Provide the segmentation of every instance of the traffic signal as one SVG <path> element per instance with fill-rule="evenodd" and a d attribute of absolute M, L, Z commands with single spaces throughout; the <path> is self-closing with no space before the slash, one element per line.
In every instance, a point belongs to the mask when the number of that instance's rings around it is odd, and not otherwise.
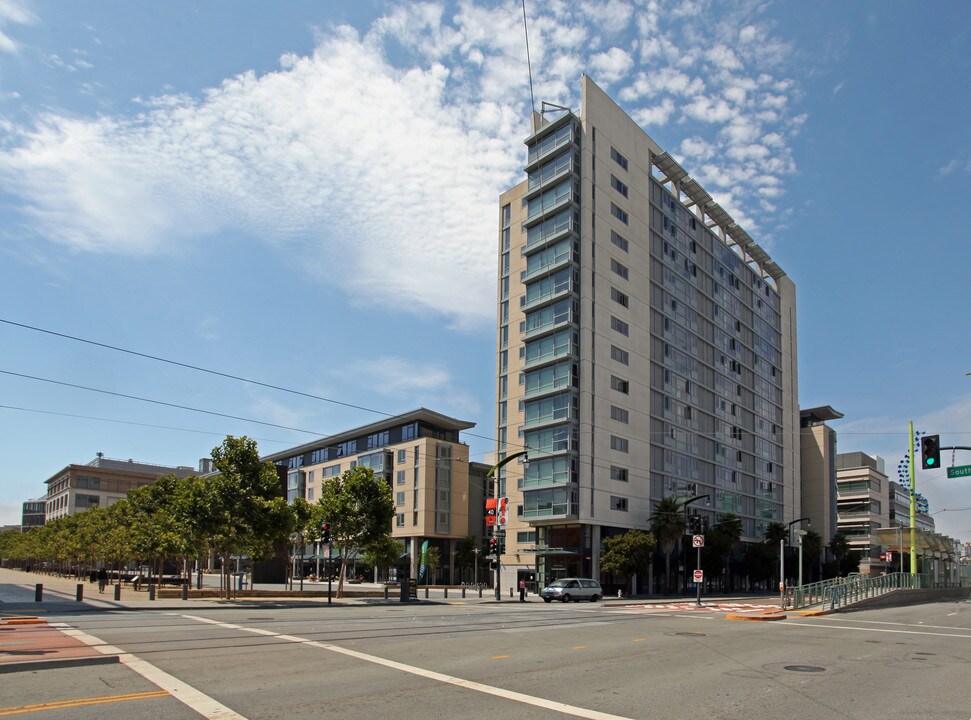
<path fill-rule="evenodd" d="M 321 542 L 328 545 L 331 541 L 331 527 L 329 523 L 323 523 L 321 531 Z"/>
<path fill-rule="evenodd" d="M 697 515 L 688 516 L 688 528 L 689 534 L 696 535 L 702 534 L 702 518 Z"/>
<path fill-rule="evenodd" d="M 499 542 L 497 537 L 491 537 L 489 541 L 489 554 L 496 556 L 499 554 Z"/>
<path fill-rule="evenodd" d="M 923 469 L 936 469 L 940 467 L 940 440 L 939 435 L 925 435 L 921 437 L 921 461 Z"/>

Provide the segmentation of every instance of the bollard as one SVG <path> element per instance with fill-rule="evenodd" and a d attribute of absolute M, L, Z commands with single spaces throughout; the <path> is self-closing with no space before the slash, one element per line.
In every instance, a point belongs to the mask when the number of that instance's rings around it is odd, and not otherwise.
<path fill-rule="evenodd" d="M 121 601 L 121 587 L 120 583 L 114 586 L 114 601 Z"/>
<path fill-rule="evenodd" d="M 463 585 L 462 590 L 462 598 L 465 599 L 466 595 L 466 589 Z"/>
<path fill-rule="evenodd" d="M 76 586 L 76 602 L 83 602 L 83 583 L 78 583 Z"/>
<path fill-rule="evenodd" d="M 384 588 L 384 600 L 388 601 L 389 597 L 389 589 L 387 585 L 385 585 Z"/>
<path fill-rule="evenodd" d="M 482 585 L 480 585 L 478 589 L 478 596 L 481 600 L 483 590 Z"/>
<path fill-rule="evenodd" d="M 187 580 L 182 585 L 182 593 L 181 591 L 182 600 L 188 600 L 188 590 L 189 590 Z"/>
<path fill-rule="evenodd" d="M 509 590 L 510 596 L 510 598 L 512 598 L 514 597 L 513 593 L 513 589 L 511 586 Z"/>
<path fill-rule="evenodd" d="M 154 583 L 150 583 L 148 587 L 149 600 L 154 601 L 156 597 L 156 591 Z"/>
<path fill-rule="evenodd" d="M 425 589 L 425 598 L 428 599 L 429 597 L 429 588 L 426 584 Z"/>
<path fill-rule="evenodd" d="M 448 597 L 448 587 L 445 587 L 444 590 L 444 598 L 447 599 Z"/>
<path fill-rule="evenodd" d="M 43 584 L 39 583 L 35 585 L 35 602 L 41 602 L 43 598 Z"/>

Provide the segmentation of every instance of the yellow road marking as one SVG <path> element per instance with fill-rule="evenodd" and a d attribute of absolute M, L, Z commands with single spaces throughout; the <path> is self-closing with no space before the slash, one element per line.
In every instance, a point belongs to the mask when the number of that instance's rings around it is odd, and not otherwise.
<path fill-rule="evenodd" d="M 511 656 L 507 655 L 502 655 L 498 656 L 494 656 L 491 658 L 495 660 L 498 659 L 507 659 Z"/>
<path fill-rule="evenodd" d="M 31 705 L 0 708 L 0 717 L 33 712 L 65 709 L 90 705 L 138 700 L 169 696 L 169 692 L 162 690 L 157 691 L 149 691 L 124 695 L 106 696 L 69 700 Z"/>
<path fill-rule="evenodd" d="M 637 638 L 632 641 L 634 642 L 641 642 L 646 640 L 646 638 Z"/>
<path fill-rule="evenodd" d="M 589 646 L 574 646 L 573 649 L 576 650 L 581 649 L 585 649 Z"/>

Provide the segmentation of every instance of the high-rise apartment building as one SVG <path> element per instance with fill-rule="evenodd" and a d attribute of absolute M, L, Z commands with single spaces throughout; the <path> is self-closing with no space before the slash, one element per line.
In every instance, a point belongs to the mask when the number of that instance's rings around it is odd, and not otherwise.
<path fill-rule="evenodd" d="M 730 512 L 741 518 L 743 539 L 759 541 L 767 524 L 800 518 L 795 287 L 783 271 L 677 162 L 664 151 L 589 78 L 582 77 L 582 110 L 533 115 L 525 169 L 527 178 L 500 197 L 498 326 L 497 451 L 500 458 L 527 447 L 529 464 L 508 463 L 492 491 L 510 497 L 502 585 L 535 570 L 538 583 L 569 575 L 598 577 L 602 539 L 635 528 L 648 530 L 656 503 L 669 496 L 682 502 L 707 494 L 690 505 L 712 525 Z"/>

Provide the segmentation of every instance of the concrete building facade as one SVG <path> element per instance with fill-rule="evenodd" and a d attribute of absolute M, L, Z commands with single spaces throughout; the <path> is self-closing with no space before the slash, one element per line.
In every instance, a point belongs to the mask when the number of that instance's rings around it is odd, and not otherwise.
<path fill-rule="evenodd" d="M 356 466 L 368 466 L 391 487 L 395 504 L 392 536 L 402 543 L 410 560 L 412 577 L 417 576 L 420 547 L 425 540 L 439 549 L 444 568 L 438 581 L 454 582 L 459 575 L 453 561 L 457 543 L 471 535 L 479 548 L 484 534 L 485 473 L 490 467 L 479 463 L 470 463 L 468 445 L 460 440 L 461 431 L 473 428 L 474 424 L 422 408 L 268 455 L 262 458 L 286 469 L 288 502 L 300 496 L 312 504 L 320 498 L 322 484 Z"/>
<path fill-rule="evenodd" d="M 599 560 L 603 538 L 635 528 L 648 530 L 655 505 L 664 497 L 685 500 L 707 494 L 710 506 L 695 502 L 690 509 L 713 525 L 730 512 L 741 518 L 743 540 L 760 540 L 767 524 L 800 518 L 795 285 L 723 208 L 598 87 L 584 75 L 581 112 L 533 113 L 525 170 L 528 178 L 500 196 L 499 287 L 497 322 L 497 457 L 528 448 L 529 465 L 507 464 L 492 491 L 508 498 L 511 507 L 504 558 L 504 585 L 535 569 L 538 585 L 563 575 L 600 576 Z"/>
<path fill-rule="evenodd" d="M 124 498 L 130 490 L 153 483 L 156 479 L 170 473 L 183 478 L 196 473 L 195 469 L 189 466 L 179 466 L 175 467 L 125 460 L 107 459 L 99 452 L 97 457 L 86 465 L 72 464 L 64 468 L 46 480 L 47 492 L 45 499 L 45 522 L 96 507 L 106 507 Z"/>
<path fill-rule="evenodd" d="M 837 528 L 837 433 L 826 422 L 840 419 L 844 416 L 828 405 L 816 408 L 802 409 L 800 413 L 800 485 L 802 516 L 810 518 L 812 529 L 819 534 L 825 551 L 821 561 L 832 559 L 827 549 Z"/>

